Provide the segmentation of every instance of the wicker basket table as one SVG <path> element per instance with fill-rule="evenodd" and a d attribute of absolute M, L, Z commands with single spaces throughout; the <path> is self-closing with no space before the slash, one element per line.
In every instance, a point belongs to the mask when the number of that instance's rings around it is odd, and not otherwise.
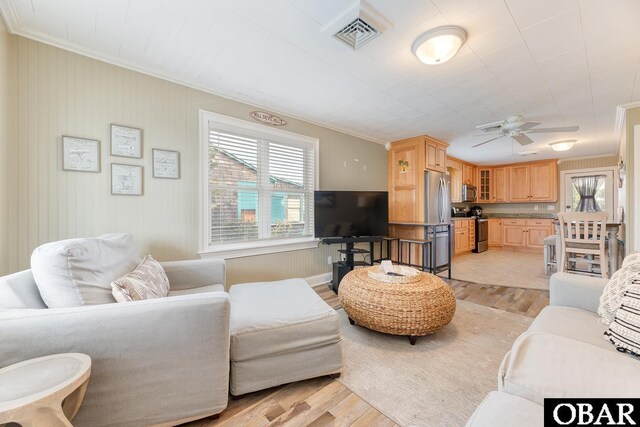
<path fill-rule="evenodd" d="M 379 272 L 379 266 L 353 270 L 344 277 L 339 286 L 339 298 L 348 316 L 351 324 L 356 324 L 380 332 L 396 335 L 407 335 L 410 342 L 414 346 L 417 337 L 431 334 L 445 326 L 452 320 L 456 307 L 456 299 L 451 289 L 442 279 L 428 273 L 420 272 L 414 276 L 386 276 Z"/>

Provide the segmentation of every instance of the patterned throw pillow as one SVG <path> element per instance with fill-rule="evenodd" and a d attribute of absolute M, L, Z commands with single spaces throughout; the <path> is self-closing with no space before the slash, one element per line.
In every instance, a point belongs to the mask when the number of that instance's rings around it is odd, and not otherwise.
<path fill-rule="evenodd" d="M 620 306 L 621 299 L 626 290 L 631 286 L 633 280 L 640 280 L 640 252 L 636 252 L 627 256 L 624 260 L 620 269 L 614 273 L 612 277 L 605 287 L 601 297 L 598 312 L 601 318 L 602 323 L 609 325 L 613 322 L 616 312 Z"/>
<path fill-rule="evenodd" d="M 634 280 L 632 285 L 624 294 L 620 302 L 621 304 L 616 313 L 613 321 L 604 335 L 619 351 L 628 353 L 640 358 L 640 280 Z"/>
<path fill-rule="evenodd" d="M 123 276 L 111 283 L 112 293 L 117 302 L 123 302 L 165 297 L 169 291 L 169 281 L 160 263 L 153 259 L 151 255 L 146 255 L 142 262 L 138 266 L 135 270 Z"/>

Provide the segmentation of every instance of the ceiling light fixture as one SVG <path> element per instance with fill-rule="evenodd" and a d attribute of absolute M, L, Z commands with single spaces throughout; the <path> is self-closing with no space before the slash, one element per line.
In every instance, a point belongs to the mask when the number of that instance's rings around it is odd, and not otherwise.
<path fill-rule="evenodd" d="M 549 144 L 552 148 L 553 150 L 558 151 L 566 151 L 572 148 L 577 141 L 576 139 L 568 139 L 566 140 L 562 140 L 553 142 Z"/>
<path fill-rule="evenodd" d="M 442 26 L 426 32 L 419 36 L 414 42 L 412 46 L 412 51 L 423 63 L 431 65 L 440 64 L 444 63 L 454 57 L 466 40 L 467 35 L 464 29 L 454 26 Z"/>

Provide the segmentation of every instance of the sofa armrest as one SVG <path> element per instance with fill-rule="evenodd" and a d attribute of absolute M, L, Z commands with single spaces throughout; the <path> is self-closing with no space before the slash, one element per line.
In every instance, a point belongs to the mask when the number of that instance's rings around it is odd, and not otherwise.
<path fill-rule="evenodd" d="M 560 272 L 552 275 L 550 279 L 550 305 L 573 307 L 597 313 L 600 299 L 605 286 L 609 281 L 606 279 Z"/>
<path fill-rule="evenodd" d="M 191 260 L 162 262 L 161 264 L 167 275 L 172 290 L 182 290 L 217 284 L 225 285 L 226 280 L 225 261 L 218 259 L 207 259 L 205 260 L 200 259 L 196 260 Z"/>
<path fill-rule="evenodd" d="M 221 412 L 227 405 L 229 376 L 229 326 L 230 304 L 228 295 L 223 291 L 132 302 L 52 309 L 22 309 L 0 310 L 0 367 L 28 359 L 57 353 L 74 352 L 85 353 L 92 358 L 92 372 L 83 404 L 74 422 L 78 425 L 105 426 L 134 426 L 153 425 L 183 419 L 210 415 Z"/>

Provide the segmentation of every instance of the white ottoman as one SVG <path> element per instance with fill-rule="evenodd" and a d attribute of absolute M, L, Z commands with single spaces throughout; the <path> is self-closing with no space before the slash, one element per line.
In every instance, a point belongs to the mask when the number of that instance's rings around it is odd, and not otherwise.
<path fill-rule="evenodd" d="M 338 313 L 327 305 L 303 279 L 292 279 L 281 281 L 232 285 L 229 291 L 231 306 L 230 331 L 231 336 L 230 349 L 231 370 L 230 393 L 236 396 L 279 385 L 320 376 L 339 373 L 342 368 L 341 340 Z"/>

